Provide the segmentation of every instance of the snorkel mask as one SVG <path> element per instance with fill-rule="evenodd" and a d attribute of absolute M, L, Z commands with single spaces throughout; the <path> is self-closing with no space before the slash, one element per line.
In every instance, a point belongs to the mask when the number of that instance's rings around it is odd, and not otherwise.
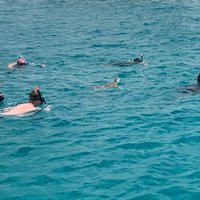
<path fill-rule="evenodd" d="M 114 80 L 115 83 L 119 83 L 120 82 L 120 78 L 118 77 L 117 76 Z"/>
<path fill-rule="evenodd" d="M 29 100 L 32 101 L 40 101 L 41 104 L 45 103 L 46 105 L 46 102 L 44 98 L 42 96 L 41 91 L 40 93 L 39 88 L 37 85 L 35 88 L 35 90 L 34 90 L 30 93 Z"/>

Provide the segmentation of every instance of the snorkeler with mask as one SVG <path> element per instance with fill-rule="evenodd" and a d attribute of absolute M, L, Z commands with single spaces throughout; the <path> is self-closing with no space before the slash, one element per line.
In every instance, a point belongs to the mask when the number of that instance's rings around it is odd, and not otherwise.
<path fill-rule="evenodd" d="M 20 115 L 37 110 L 39 108 L 37 108 L 38 106 L 43 104 L 44 102 L 46 105 L 45 99 L 43 98 L 38 86 L 36 86 L 34 90 L 30 92 L 29 97 L 29 102 L 27 103 L 20 104 L 16 106 L 11 108 L 7 108 L 5 112 L 0 114 L 7 115 Z"/>
<path fill-rule="evenodd" d="M 133 64 L 141 64 L 143 61 L 143 55 L 142 53 L 140 58 L 136 58 L 132 60 L 129 60 L 127 61 Z"/>
<path fill-rule="evenodd" d="M 137 58 L 126 61 L 118 62 L 111 64 L 113 66 L 128 66 L 138 64 L 142 64 L 146 66 L 147 66 L 147 63 L 143 62 L 143 55 L 142 53 L 140 59 L 138 56 Z"/>
<path fill-rule="evenodd" d="M 195 93 L 200 92 L 200 73 L 197 77 L 197 84 L 191 85 L 185 87 L 180 89 L 181 92 L 186 93 Z"/>
<path fill-rule="evenodd" d="M 117 88 L 118 86 L 119 81 L 120 83 L 120 79 L 121 78 L 117 77 L 113 80 L 113 82 L 105 84 L 106 85 L 102 85 L 94 87 L 94 90 L 96 90 L 108 88 Z"/>
<path fill-rule="evenodd" d="M 28 64 L 25 59 L 26 58 L 24 58 L 20 56 L 20 58 L 15 62 L 9 64 L 8 67 L 10 69 L 23 67 Z"/>

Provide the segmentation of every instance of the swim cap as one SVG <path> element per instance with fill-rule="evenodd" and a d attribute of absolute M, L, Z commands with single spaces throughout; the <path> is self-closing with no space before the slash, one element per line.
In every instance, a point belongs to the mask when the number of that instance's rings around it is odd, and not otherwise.
<path fill-rule="evenodd" d="M 24 58 L 20 58 L 17 60 L 17 64 L 21 65 L 26 64 L 26 62 Z"/>

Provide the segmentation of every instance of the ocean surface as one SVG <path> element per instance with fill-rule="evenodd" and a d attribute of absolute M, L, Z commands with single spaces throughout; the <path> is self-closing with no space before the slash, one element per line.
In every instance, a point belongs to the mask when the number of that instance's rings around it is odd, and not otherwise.
<path fill-rule="evenodd" d="M 0 200 L 99 200 L 103 199 L 116 200 L 163 200 L 178 199 L 191 200 L 200 199 L 200 186 L 199 182 L 200 174 L 200 104 L 200 93 L 180 93 L 180 88 L 196 83 L 196 78 L 200 71 L 200 3 L 196 0 L 55 0 L 0 0 L 0 74 L 1 90 L 5 97 L 5 102 L 0 104 L 0 111 L 8 107 L 27 102 L 29 93 L 37 84 L 46 100 L 48 108 L 27 116 L 0 116 Z M 138 57 L 142 53 L 148 66 L 141 65 L 119 66 L 111 63 L 121 62 Z M 30 64 L 24 68 L 12 70 L 7 69 L 8 64 L 18 59 L 18 55 L 23 55 Z M 93 90 L 95 86 L 112 82 L 117 75 L 121 80 L 118 88 L 111 88 L 100 90 Z"/>

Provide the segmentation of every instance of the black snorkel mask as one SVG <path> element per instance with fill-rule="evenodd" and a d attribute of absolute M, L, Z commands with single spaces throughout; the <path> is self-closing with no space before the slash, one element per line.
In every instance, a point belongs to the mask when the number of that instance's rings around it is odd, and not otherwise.
<path fill-rule="evenodd" d="M 37 86 L 36 85 L 35 89 L 37 92 L 39 96 L 39 99 L 42 105 L 43 103 L 46 104 L 46 102 L 44 98 L 42 96 L 41 92 L 39 91 L 39 87 Z"/>

